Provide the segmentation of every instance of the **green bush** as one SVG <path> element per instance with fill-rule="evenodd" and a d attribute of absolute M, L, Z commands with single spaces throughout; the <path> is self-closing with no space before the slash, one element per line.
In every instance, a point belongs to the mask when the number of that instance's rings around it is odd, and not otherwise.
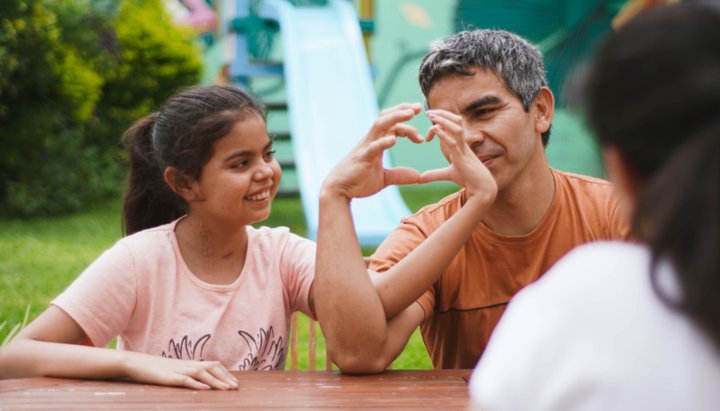
<path fill-rule="evenodd" d="M 119 6 L 115 28 L 116 39 L 118 46 L 116 52 L 117 64 L 105 74 L 106 83 L 103 92 L 103 99 L 98 111 L 107 122 L 104 126 L 114 128 L 114 133 L 108 133 L 114 142 L 129 124 L 159 107 L 169 95 L 181 87 L 198 83 L 202 72 L 201 50 L 195 42 L 193 32 L 174 26 L 160 0 L 148 0 L 140 1 L 124 0 Z"/>
<path fill-rule="evenodd" d="M 197 83 L 201 73 L 201 54 L 190 33 L 173 26 L 160 0 L 124 0 L 118 3 L 106 0 L 4 0 L 0 10 L 0 129 L 3 148 L 0 152 L 0 210 L 17 215 L 45 215 L 66 213 L 118 194 L 122 185 L 122 151 L 118 137 L 131 122 L 157 108 L 162 101 L 177 88 Z"/>

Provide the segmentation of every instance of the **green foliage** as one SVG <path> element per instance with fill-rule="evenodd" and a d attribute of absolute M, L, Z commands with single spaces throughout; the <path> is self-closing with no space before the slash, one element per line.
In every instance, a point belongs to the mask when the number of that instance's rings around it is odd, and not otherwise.
<path fill-rule="evenodd" d="M 117 65 L 107 72 L 102 111 L 110 121 L 120 124 L 120 131 L 124 129 L 132 122 L 158 108 L 167 97 L 181 87 L 199 83 L 202 68 L 201 51 L 193 41 L 194 35 L 191 31 L 174 26 L 159 0 L 130 1 L 122 1 L 117 14 L 115 29 L 118 45 Z"/>
<path fill-rule="evenodd" d="M 72 119 L 83 120 L 100 96 L 99 86 L 100 80 L 97 74 L 80 59 L 75 50 L 62 42 L 60 28 L 55 14 L 39 0 L 30 1 L 8 0 L 12 4 L 6 5 L 8 13 L 0 22 L 3 34 L 0 38 L 0 113 L 3 122 L 12 120 L 14 115 L 40 104 L 51 105 Z M 69 74 L 77 73 L 76 77 Z"/>
<path fill-rule="evenodd" d="M 25 310 L 30 307 L 30 321 L 47 308 L 50 301 L 67 287 L 80 272 L 105 249 L 112 245 L 121 235 L 118 204 L 110 204 L 102 208 L 85 211 L 69 216 L 30 218 L 0 218 L 0 302 L 0 323 L 4 322 L 8 324 L 5 329 L 0 330 L 0 341 L 5 339 L 11 325 L 22 324 Z"/>
<path fill-rule="evenodd" d="M 89 119 L 91 113 L 100 97 L 102 80 L 89 64 L 82 59 L 76 49 L 62 40 L 62 31 L 56 15 L 50 8 L 40 1 L 24 1 L 11 0 L 12 9 L 0 22 L 3 34 L 0 40 L 0 128 L 3 134 L 3 149 L 0 153 L 0 202 L 8 211 L 20 214 L 49 213 L 79 208 L 77 203 L 85 200 L 86 184 L 73 184 L 73 170 L 82 156 L 72 148 L 82 148 L 83 123 Z M 65 185 L 65 177 L 69 177 L 69 187 Z"/>
<path fill-rule="evenodd" d="M 13 326 L 9 330 L 5 336 L 0 342 L 0 349 L 6 345 L 18 332 L 28 324 L 30 309 L 29 304 L 26 308 L 25 313 L 21 322 L 17 323 Z M 8 324 L 6 319 L 0 325 L 0 333 L 2 333 Z"/>
<path fill-rule="evenodd" d="M 33 124 L 35 127 L 19 127 L 14 135 L 23 144 L 19 159 L 18 169 L 25 172 L 8 181 L 6 186 L 7 194 L 5 209 L 9 212 L 19 215 L 52 215 L 86 207 L 86 203 L 91 203 L 116 192 L 116 181 L 121 174 L 118 162 L 110 156 L 111 152 L 101 152 L 97 146 L 85 144 L 80 127 L 67 128 L 67 118 L 52 107 L 41 107 L 31 111 L 20 112 L 17 118 L 19 124 Z"/>
<path fill-rule="evenodd" d="M 122 185 L 122 152 L 119 136 L 133 121 L 157 108 L 166 97 L 178 88 L 198 83 L 202 68 L 201 55 L 191 34 L 173 25 L 159 0 L 125 0 L 118 3 L 106 0 L 4 0 L 0 20 L 0 131 L 3 148 L 0 152 L 0 208 L 3 212 L 21 216 L 59 214 L 76 210 L 119 193 Z"/>

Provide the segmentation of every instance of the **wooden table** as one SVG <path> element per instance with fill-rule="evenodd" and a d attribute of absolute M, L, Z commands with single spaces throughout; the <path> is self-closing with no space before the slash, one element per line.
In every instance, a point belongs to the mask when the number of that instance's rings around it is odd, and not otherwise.
<path fill-rule="evenodd" d="M 70 409 L 74 410 L 91 409 L 103 410 L 114 409 L 191 409 L 195 410 L 272 408 L 279 409 L 371 409 L 381 410 L 416 409 L 464 410 L 469 405 L 467 383 L 471 370 L 388 371 L 382 374 L 366 376 L 349 376 L 333 371 L 234 372 L 240 383 L 240 389 L 232 391 L 196 391 L 180 388 L 164 387 L 120 381 L 96 381 L 50 378 L 34 378 L 7 380 L 0 380 L 0 410 L 49 410 Z"/>

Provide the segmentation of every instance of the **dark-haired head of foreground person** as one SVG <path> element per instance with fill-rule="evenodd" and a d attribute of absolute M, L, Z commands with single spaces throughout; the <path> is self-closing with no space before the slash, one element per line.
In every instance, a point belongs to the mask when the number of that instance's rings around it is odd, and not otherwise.
<path fill-rule="evenodd" d="M 655 265 L 662 258 L 669 258 L 675 266 L 683 295 L 678 301 L 664 295 L 657 283 L 656 269 L 652 270 L 653 287 L 660 298 L 684 312 L 705 330 L 720 350 L 720 10 L 705 3 L 663 7 L 640 15 L 613 35 L 600 49 L 587 84 L 589 120 L 605 150 L 607 165 L 624 170 L 616 178 L 634 203 L 633 233 L 650 247 Z"/>

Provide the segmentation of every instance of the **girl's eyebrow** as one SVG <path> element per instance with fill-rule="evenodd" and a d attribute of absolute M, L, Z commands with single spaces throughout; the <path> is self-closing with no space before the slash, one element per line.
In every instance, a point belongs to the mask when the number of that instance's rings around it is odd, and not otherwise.
<path fill-rule="evenodd" d="M 253 154 L 252 153 L 252 152 L 248 150 L 241 150 L 243 151 L 239 151 L 233 152 L 226 157 L 223 161 L 225 162 L 230 161 L 236 158 L 241 157 L 247 157 Z"/>
<path fill-rule="evenodd" d="M 222 162 L 226 162 L 234 159 L 238 157 L 248 157 L 254 154 L 252 150 L 239 150 L 241 151 L 236 151 L 229 154 Z M 270 139 L 269 143 L 263 148 L 263 152 L 264 151 L 272 147 L 273 143 L 272 139 Z"/>

